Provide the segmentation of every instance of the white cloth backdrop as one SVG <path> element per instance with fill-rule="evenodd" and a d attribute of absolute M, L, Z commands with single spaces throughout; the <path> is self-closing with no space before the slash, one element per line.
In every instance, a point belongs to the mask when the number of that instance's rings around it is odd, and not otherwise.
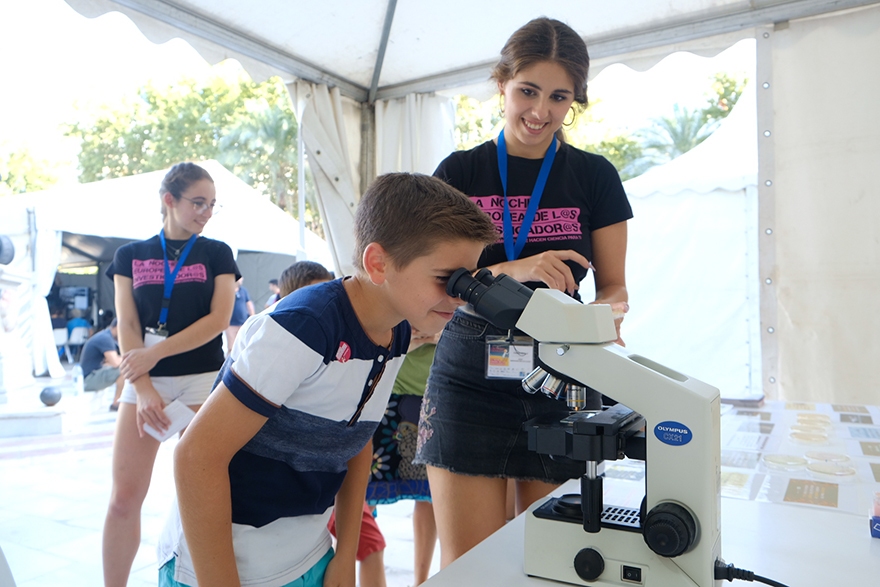
<path fill-rule="evenodd" d="M 785 399 L 880 404 L 880 294 L 880 190 L 876 176 L 880 152 L 880 110 L 877 103 L 880 87 L 880 6 L 873 7 L 799 21 L 772 32 L 775 172 L 773 178 L 776 224 L 774 228 L 776 253 L 777 315 L 776 334 L 779 338 L 779 395 Z"/>
<path fill-rule="evenodd" d="M 302 117 L 299 122 L 309 160 L 309 165 L 316 184 L 318 205 L 333 258 L 337 275 L 352 275 L 354 271 L 351 255 L 354 248 L 353 222 L 358 196 L 355 186 L 349 154 L 342 100 L 338 88 L 330 89 L 325 85 L 297 81 L 287 87 Z"/>
<path fill-rule="evenodd" d="M 377 102 L 375 106 L 376 124 L 376 166 L 378 175 L 391 172 L 412 172 L 432 174 L 440 162 L 455 149 L 454 133 L 455 115 L 455 103 L 448 97 L 426 94 L 410 94 L 404 98 Z"/>

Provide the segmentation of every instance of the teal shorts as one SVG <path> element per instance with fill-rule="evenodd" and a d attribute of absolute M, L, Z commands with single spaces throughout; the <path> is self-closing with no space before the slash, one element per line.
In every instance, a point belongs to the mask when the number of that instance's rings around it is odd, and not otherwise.
<path fill-rule="evenodd" d="M 330 561 L 334 557 L 334 552 L 331 548 L 320 560 L 303 575 L 292 582 L 286 584 L 282 587 L 323 587 L 323 582 L 326 569 Z M 190 587 L 174 580 L 175 559 L 172 559 L 160 568 L 159 573 L 159 579 L 158 583 L 159 587 Z"/>

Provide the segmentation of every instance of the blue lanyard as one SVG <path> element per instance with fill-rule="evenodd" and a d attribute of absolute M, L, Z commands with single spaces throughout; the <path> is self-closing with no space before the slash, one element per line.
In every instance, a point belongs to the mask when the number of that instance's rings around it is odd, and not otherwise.
<path fill-rule="evenodd" d="M 556 138 L 555 133 L 549 147 L 545 154 L 530 200 L 527 210 L 524 216 L 514 244 L 512 219 L 507 194 L 507 184 L 508 166 L 506 145 L 503 128 L 498 138 L 497 150 L 498 166 L 502 182 L 504 199 L 503 222 L 503 231 L 505 251 L 508 261 L 517 260 L 525 245 L 545 187 L 556 153 Z"/>
<path fill-rule="evenodd" d="M 166 243 L 164 235 L 164 231 L 160 231 L 159 236 L 163 251 L 164 267 L 164 288 L 162 305 L 158 322 L 158 326 L 162 329 L 164 329 L 167 319 L 170 303 L 171 295 L 177 275 L 182 267 L 198 236 L 194 233 L 187 242 L 179 258 L 173 271 L 170 270 L 170 265 L 168 260 Z"/>

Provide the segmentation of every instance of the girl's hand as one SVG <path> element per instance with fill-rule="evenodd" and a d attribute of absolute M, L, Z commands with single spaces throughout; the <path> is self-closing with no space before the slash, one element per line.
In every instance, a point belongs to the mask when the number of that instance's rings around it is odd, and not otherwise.
<path fill-rule="evenodd" d="M 588 260 L 574 250 L 551 250 L 529 257 L 492 266 L 488 268 L 494 275 L 504 273 L 521 282 L 537 281 L 545 283 L 549 288 L 573 294 L 578 286 L 569 268 L 564 261 L 573 261 L 588 269 L 594 268 Z"/>
<path fill-rule="evenodd" d="M 120 374 L 126 379 L 133 381 L 146 374 L 157 364 L 160 359 L 153 350 L 156 347 L 148 348 L 137 348 L 124 353 L 122 361 L 120 365 Z"/>
<path fill-rule="evenodd" d="M 626 302 L 615 302 L 610 304 L 614 320 L 618 338 L 615 342 L 619 345 L 625 347 L 625 344 L 620 335 L 621 325 L 624 319 L 625 315 L 629 310 L 629 304 Z"/>
<path fill-rule="evenodd" d="M 151 382 L 138 382 L 136 387 L 137 395 L 137 424 L 139 435 L 142 439 L 145 435 L 144 428 L 144 424 L 148 424 L 158 431 L 162 431 L 167 430 L 171 423 L 164 411 L 165 404 L 158 392 L 156 391 Z"/>
<path fill-rule="evenodd" d="M 347 564 L 341 560 L 343 558 L 334 556 L 328 565 L 324 576 L 323 587 L 355 587 L 356 583 L 355 576 L 356 575 L 354 561 L 351 561 L 351 564 Z"/>

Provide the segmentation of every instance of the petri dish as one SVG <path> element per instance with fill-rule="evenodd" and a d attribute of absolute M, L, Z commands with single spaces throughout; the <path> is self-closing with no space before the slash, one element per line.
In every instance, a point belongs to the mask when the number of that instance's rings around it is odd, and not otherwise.
<path fill-rule="evenodd" d="M 768 469 L 784 471 L 791 471 L 803 469 L 808 464 L 806 459 L 798 456 L 783 454 L 764 454 L 762 460 Z"/>
<path fill-rule="evenodd" d="M 809 461 L 817 463 L 828 463 L 841 464 L 848 463 L 851 461 L 850 457 L 844 454 L 815 451 L 810 451 L 805 454 L 805 456 Z"/>
<path fill-rule="evenodd" d="M 797 416 L 798 421 L 805 424 L 808 423 L 827 424 L 831 424 L 831 418 L 827 415 L 823 414 L 807 413 L 799 413 Z"/>
<path fill-rule="evenodd" d="M 796 432 L 826 434 L 829 428 L 822 426 L 815 425 L 797 424 L 792 424 L 791 427 L 791 431 Z"/>
<path fill-rule="evenodd" d="M 804 432 L 794 431 L 790 433 L 790 438 L 795 442 L 802 444 L 807 444 L 818 445 L 827 443 L 828 437 L 826 434 L 814 432 Z"/>
<path fill-rule="evenodd" d="M 856 469 L 852 466 L 826 462 L 817 462 L 807 465 L 807 468 L 810 472 L 818 475 L 839 478 L 845 478 L 854 477 L 856 474 Z"/>

